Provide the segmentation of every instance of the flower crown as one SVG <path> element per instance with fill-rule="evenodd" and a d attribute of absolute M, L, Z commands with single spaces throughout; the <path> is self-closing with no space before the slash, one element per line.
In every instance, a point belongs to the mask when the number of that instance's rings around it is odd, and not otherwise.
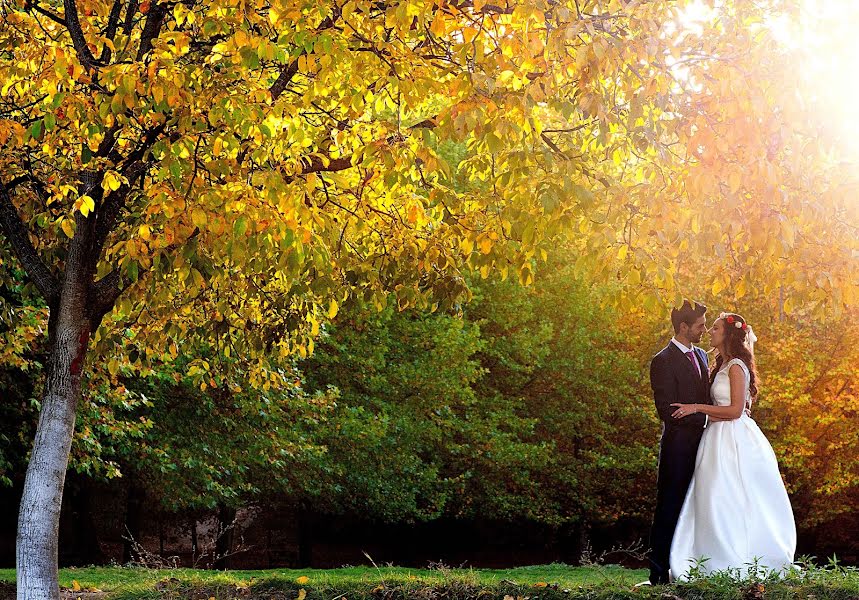
<path fill-rule="evenodd" d="M 741 330 L 748 331 L 748 327 L 747 323 L 743 322 L 736 318 L 732 315 L 728 315 L 725 319 L 728 324 L 733 326 L 738 329 L 743 329 Z"/>

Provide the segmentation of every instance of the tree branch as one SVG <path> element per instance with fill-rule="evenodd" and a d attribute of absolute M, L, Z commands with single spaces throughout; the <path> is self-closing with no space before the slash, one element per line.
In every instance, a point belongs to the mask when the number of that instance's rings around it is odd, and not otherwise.
<path fill-rule="evenodd" d="M 284 91 L 294 76 L 298 71 L 298 60 L 296 56 L 296 59 L 284 66 L 274 83 L 269 88 L 272 98 L 276 100 Z M 330 16 L 322 21 L 316 31 L 318 33 L 327 29 L 332 28 L 341 14 L 340 8 L 335 6 L 335 9 Z"/>
<path fill-rule="evenodd" d="M 118 170 L 129 182 L 109 193 L 96 211 L 95 216 L 97 220 L 95 228 L 94 250 L 100 253 L 109 234 L 116 226 L 117 220 L 135 181 L 145 173 L 149 165 L 144 159 L 147 153 L 165 130 L 166 125 L 162 124 L 148 130 L 136 148 L 128 156 L 123 167 Z"/>
<path fill-rule="evenodd" d="M 104 315 L 111 311 L 119 297 L 136 282 L 123 278 L 121 267 L 117 267 L 93 284 L 91 295 L 92 313 L 95 319 L 100 322 Z M 181 244 L 174 244 L 164 249 L 165 253 L 173 252 L 199 236 L 200 230 L 196 227 L 191 235 Z M 142 269 L 138 275 L 137 282 L 147 273 L 149 269 Z"/>
<path fill-rule="evenodd" d="M 541 133 L 541 138 L 547 146 L 559 155 L 566 160 L 569 160 L 569 158 L 545 133 Z"/>
<path fill-rule="evenodd" d="M 115 0 L 111 10 L 105 34 L 106 38 L 112 41 L 114 40 L 120 17 L 122 5 L 122 0 Z M 103 64 L 109 64 L 111 57 L 111 51 L 109 46 L 105 42 L 99 61 Z"/>
<path fill-rule="evenodd" d="M 44 263 L 30 240 L 28 231 L 12 201 L 6 186 L 0 180 L 0 229 L 20 262 L 46 302 L 51 306 L 55 301 L 59 292 L 59 282 Z"/>
<path fill-rule="evenodd" d="M 130 191 L 134 181 L 145 172 L 147 165 L 141 161 L 136 161 L 120 172 L 128 179 L 129 184 L 123 184 L 116 190 L 109 193 L 96 212 L 97 221 L 95 227 L 94 250 L 100 253 L 107 238 L 116 226 L 117 221 Z"/>
<path fill-rule="evenodd" d="M 158 3 L 151 6 L 148 13 L 141 36 L 140 44 L 138 51 L 136 60 L 141 61 L 146 54 L 152 49 L 152 41 L 157 38 L 160 33 L 164 18 L 168 11 L 168 5 L 165 3 Z"/>
<path fill-rule="evenodd" d="M 66 21 L 62 18 L 55 14 L 47 10 L 42 8 L 36 4 L 29 0 L 25 3 L 24 10 L 26 11 L 33 10 L 38 13 L 63 26 L 68 28 Z"/>
<path fill-rule="evenodd" d="M 136 12 L 137 12 L 138 4 L 137 0 L 128 0 L 128 4 L 126 10 L 125 20 L 123 26 L 123 33 L 127 36 L 129 36 L 134 24 L 134 20 L 133 18 Z"/>
<path fill-rule="evenodd" d="M 89 49 L 79 21 L 77 8 L 75 0 L 64 0 L 65 19 L 65 23 L 68 30 L 74 47 L 80 62 L 87 72 L 96 69 L 96 62 L 94 57 Z"/>
<path fill-rule="evenodd" d="M 326 162 L 322 157 L 315 155 L 311 157 L 305 157 L 301 159 L 302 165 L 302 169 L 300 173 L 294 176 L 288 176 L 284 178 L 286 183 L 290 183 L 301 175 L 320 172 L 333 172 L 345 170 L 352 166 L 351 162 L 352 156 L 347 156 L 330 159 Z"/>
<path fill-rule="evenodd" d="M 273 99 L 277 99 L 281 95 L 288 85 L 293 77 L 298 72 L 298 61 L 296 59 L 284 67 L 281 71 L 278 77 L 269 89 Z"/>

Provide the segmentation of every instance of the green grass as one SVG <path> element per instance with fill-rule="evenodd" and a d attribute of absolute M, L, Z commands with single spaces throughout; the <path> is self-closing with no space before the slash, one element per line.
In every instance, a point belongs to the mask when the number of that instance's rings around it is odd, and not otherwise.
<path fill-rule="evenodd" d="M 531 585 L 542 582 L 555 583 L 562 587 L 598 584 L 608 579 L 621 581 L 630 585 L 647 578 L 646 570 L 631 570 L 613 566 L 590 568 L 554 564 L 498 570 L 442 569 L 418 569 L 391 567 L 352 567 L 333 569 L 289 569 L 212 571 L 188 569 L 159 570 L 133 567 L 94 567 L 61 569 L 59 575 L 61 587 L 72 587 L 75 580 L 82 588 L 96 588 L 107 592 L 131 589 L 145 589 L 170 578 L 202 584 L 241 584 L 269 580 L 294 582 L 303 576 L 310 580 L 303 586 L 324 589 L 381 584 L 439 586 L 452 579 L 468 577 L 477 585 L 493 586 L 506 580 L 525 585 Z M 15 582 L 15 569 L 0 569 L 0 582 Z"/>
<path fill-rule="evenodd" d="M 612 566 L 574 567 L 560 564 L 498 570 L 470 569 L 426 569 L 355 567 L 325 570 L 308 569 L 304 570 L 209 571 L 185 569 L 158 570 L 141 568 L 95 567 L 60 570 L 60 584 L 65 588 L 75 588 L 75 581 L 82 591 L 68 594 L 72 599 L 86 600 L 98 589 L 111 600 L 210 600 L 244 599 L 249 600 L 622 600 L 758 600 L 785 600 L 797 598 L 816 600 L 859 600 L 859 571 L 847 568 L 807 569 L 782 581 L 763 579 L 739 581 L 726 575 L 718 575 L 689 584 L 636 588 L 632 585 L 645 579 L 648 572 Z M 14 569 L 0 569 L 0 578 L 8 593 L 15 578 Z"/>

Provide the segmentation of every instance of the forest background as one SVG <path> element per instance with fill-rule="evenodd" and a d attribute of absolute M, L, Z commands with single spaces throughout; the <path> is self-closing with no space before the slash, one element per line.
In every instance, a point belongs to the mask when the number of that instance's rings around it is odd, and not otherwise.
<path fill-rule="evenodd" d="M 509 280 L 473 280 L 474 297 L 459 316 L 354 304 L 323 326 L 313 357 L 293 362 L 287 388 L 204 389 L 188 375 L 207 350 L 199 347 L 145 377 L 119 376 L 120 387 L 96 386 L 87 394 L 76 434 L 61 527 L 61 565 L 178 557 L 178 564 L 205 566 L 333 566 L 366 563 L 365 551 L 381 563 L 503 565 L 559 560 L 571 563 L 617 549 L 610 559 L 638 566 L 653 506 L 659 429 L 646 374 L 649 357 L 670 339 L 670 323 L 661 312 L 619 310 L 606 302 L 613 290 L 589 283 L 575 268 L 575 255 L 561 245 L 529 288 Z M 857 562 L 859 479 L 855 377 L 857 324 L 855 317 L 818 321 L 786 316 L 775 299 L 751 295 L 736 303 L 721 295 L 700 298 L 715 312 L 725 309 L 745 314 L 761 337 L 756 349 L 763 386 L 752 414 L 774 445 L 792 500 L 800 534 L 799 552 Z M 37 392 L 43 351 L 37 333 L 39 310 L 32 310 L 33 321 L 17 325 L 33 343 L 1 370 L 6 395 L 0 420 L 1 562 L 13 565 L 16 507 L 37 415 Z M 111 364 L 95 365 L 94 380 L 111 378 Z"/>

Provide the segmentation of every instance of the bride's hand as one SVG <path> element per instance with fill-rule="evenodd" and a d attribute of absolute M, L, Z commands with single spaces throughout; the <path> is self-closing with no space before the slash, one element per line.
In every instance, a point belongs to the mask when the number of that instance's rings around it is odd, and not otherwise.
<path fill-rule="evenodd" d="M 672 415 L 672 417 L 677 418 L 682 418 L 690 415 L 699 412 L 699 404 L 689 404 L 673 403 L 669 406 L 678 407 Z"/>

